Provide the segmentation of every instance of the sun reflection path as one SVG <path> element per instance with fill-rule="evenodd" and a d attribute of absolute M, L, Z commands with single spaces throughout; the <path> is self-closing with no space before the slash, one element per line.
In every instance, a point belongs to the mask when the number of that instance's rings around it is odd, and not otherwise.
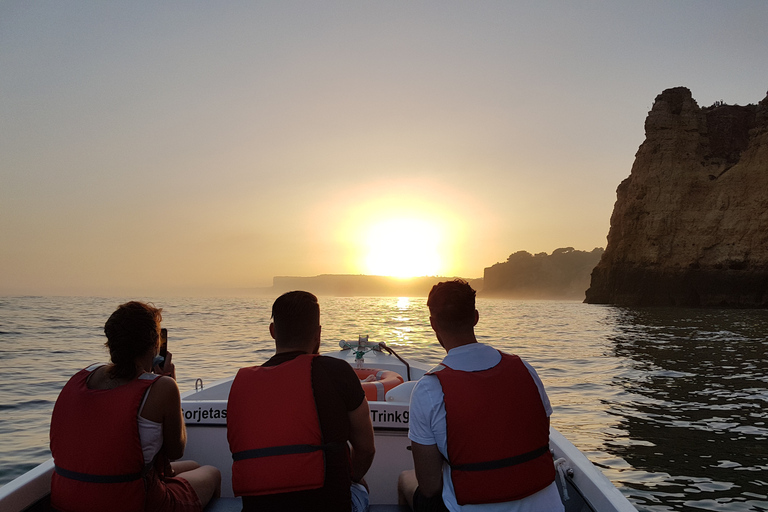
<path fill-rule="evenodd" d="M 392 330 L 392 335 L 394 336 L 394 340 L 399 343 L 410 343 L 410 336 L 414 329 L 409 324 L 411 321 L 411 315 L 404 314 L 409 311 L 411 307 L 411 300 L 407 297 L 399 297 L 396 304 L 397 314 L 392 319 L 395 324 Z"/>

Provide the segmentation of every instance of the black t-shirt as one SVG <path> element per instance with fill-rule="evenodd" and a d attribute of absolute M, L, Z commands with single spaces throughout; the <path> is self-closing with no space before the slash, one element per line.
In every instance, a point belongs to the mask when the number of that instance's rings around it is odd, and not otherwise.
<path fill-rule="evenodd" d="M 350 467 L 346 446 L 350 433 L 349 412 L 355 410 L 362 404 L 365 394 L 353 369 L 346 361 L 326 356 L 319 356 L 312 361 L 312 379 L 313 391 L 324 443 L 336 443 L 336 447 L 326 451 L 326 474 L 324 487 L 319 489 L 259 496 L 243 496 L 243 511 L 280 511 L 311 511 L 348 512 L 351 508 L 350 485 Z M 289 352 L 275 355 L 261 366 L 276 366 L 293 359 L 304 352 Z"/>

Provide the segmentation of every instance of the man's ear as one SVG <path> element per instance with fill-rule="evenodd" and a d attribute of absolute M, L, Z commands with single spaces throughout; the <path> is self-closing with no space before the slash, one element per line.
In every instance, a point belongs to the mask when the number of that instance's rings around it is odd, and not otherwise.
<path fill-rule="evenodd" d="M 269 331 L 272 338 L 276 340 L 275 333 L 274 323 L 270 323 L 269 327 Z"/>
<path fill-rule="evenodd" d="M 475 310 L 475 316 L 474 320 L 473 327 L 476 326 L 479 320 L 479 314 L 478 310 Z"/>

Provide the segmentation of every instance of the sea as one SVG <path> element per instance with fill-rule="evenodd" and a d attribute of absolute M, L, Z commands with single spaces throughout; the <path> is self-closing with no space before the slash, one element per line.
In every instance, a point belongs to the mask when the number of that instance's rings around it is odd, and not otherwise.
<path fill-rule="evenodd" d="M 478 340 L 522 357 L 537 369 L 553 405 L 552 424 L 587 456 L 640 511 L 768 511 L 768 310 L 630 308 L 589 305 L 578 302 L 477 299 L 480 320 L 476 329 Z M 48 434 L 51 411 L 59 391 L 72 374 L 93 362 L 107 361 L 103 323 L 120 303 L 136 298 L 163 308 L 163 326 L 167 327 L 180 390 L 192 390 L 198 377 L 208 383 L 232 375 L 239 367 L 263 363 L 272 353 L 274 348 L 268 330 L 272 298 L 198 298 L 0 297 L 0 484 L 4 484 L 49 458 Z M 320 297 L 323 351 L 336 351 L 339 342 L 368 334 L 370 341 L 385 342 L 401 356 L 437 364 L 445 354 L 430 330 L 425 298 L 385 297 Z"/>

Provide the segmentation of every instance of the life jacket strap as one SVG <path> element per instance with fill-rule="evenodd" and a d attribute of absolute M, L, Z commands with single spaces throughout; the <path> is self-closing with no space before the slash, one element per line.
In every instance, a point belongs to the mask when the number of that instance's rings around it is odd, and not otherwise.
<path fill-rule="evenodd" d="M 281 455 L 287 455 L 309 453 L 320 450 L 324 450 L 330 447 L 330 445 L 320 445 L 299 444 L 295 445 L 286 445 L 274 447 L 270 447 L 255 449 L 244 450 L 232 454 L 233 461 L 239 461 L 247 459 Z"/>
<path fill-rule="evenodd" d="M 63 477 L 73 480 L 82 482 L 102 484 L 108 484 L 132 482 L 143 478 L 146 472 L 144 471 L 136 473 L 113 475 L 100 475 L 76 472 L 65 469 L 55 465 L 54 469 L 57 474 Z"/>
<path fill-rule="evenodd" d="M 523 454 L 498 460 L 488 461 L 455 465 L 451 464 L 450 469 L 460 471 L 484 471 L 504 468 L 524 463 L 535 459 L 548 452 L 550 446 L 546 445 L 539 448 Z"/>

